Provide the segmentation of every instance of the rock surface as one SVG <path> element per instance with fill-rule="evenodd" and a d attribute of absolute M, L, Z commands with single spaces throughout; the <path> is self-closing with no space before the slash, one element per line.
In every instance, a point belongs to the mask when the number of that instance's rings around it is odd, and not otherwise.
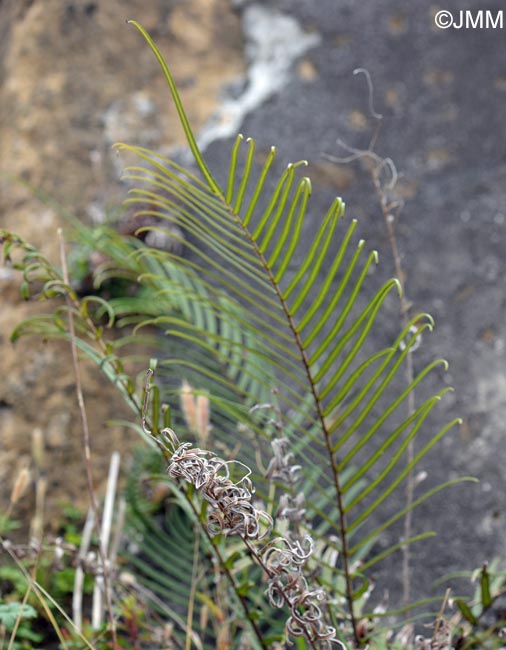
<path fill-rule="evenodd" d="M 39 247 L 54 262 L 58 261 L 56 229 L 67 224 L 62 216 L 65 210 L 88 222 L 100 222 L 125 199 L 125 189 L 118 178 L 122 165 L 110 148 L 117 140 L 164 150 L 184 141 L 165 82 L 152 55 L 137 30 L 124 22 L 129 19 L 139 19 L 167 55 L 193 124 L 200 128 L 217 108 L 223 86 L 234 81 L 244 69 L 239 19 L 226 0 L 172 2 L 131 0 L 84 1 L 40 0 L 5 0 L 0 7 L 0 225 Z M 69 346 L 24 339 L 13 347 L 8 338 L 15 325 L 40 309 L 40 305 L 22 302 L 19 292 L 19 277 L 3 268 L 0 276 L 0 432 L 0 503 L 7 503 L 11 485 L 21 467 L 31 464 L 33 430 L 41 431 L 45 453 L 41 473 L 47 475 L 46 524 L 49 530 L 63 501 L 73 502 L 78 507 L 87 508 L 81 437 Z M 113 449 L 128 449 L 137 437 L 122 428 L 105 426 L 106 421 L 130 416 L 115 390 L 104 382 L 99 372 L 84 365 L 83 379 L 93 440 L 96 483 L 102 485 Z M 48 204 L 38 200 L 28 188 L 12 180 L 16 177 L 48 196 Z M 34 495 L 24 500 L 27 520 L 34 507 Z"/>
<path fill-rule="evenodd" d="M 251 112 L 244 111 L 236 128 L 255 138 L 260 152 L 275 143 L 286 160 L 308 159 L 315 188 L 310 214 L 322 215 L 335 192 L 344 195 L 350 216 L 360 219 L 360 234 L 380 253 L 382 278 L 394 272 L 388 238 L 374 191 L 361 164 L 335 165 L 322 157 L 322 152 L 342 156 L 336 137 L 356 148 L 367 149 L 374 127 L 364 77 L 351 74 L 358 66 L 369 70 L 375 87 L 374 106 L 384 117 L 376 149 L 379 155 L 392 158 L 401 176 L 397 190 L 404 203 L 396 226 L 406 278 L 406 292 L 414 310 L 433 313 L 437 328 L 415 359 L 418 368 L 427 359 L 442 356 L 450 361 L 450 374 L 438 378 L 437 390 L 448 381 L 457 391 L 442 404 L 439 423 L 459 415 L 464 422 L 422 465 L 429 486 L 466 473 L 480 478 L 480 486 L 463 485 L 424 505 L 415 517 L 415 533 L 434 528 L 440 537 L 415 547 L 414 597 L 426 596 L 435 578 L 455 569 L 471 569 L 496 556 L 503 556 L 506 533 L 504 423 L 506 419 L 505 310 L 505 276 L 506 178 L 504 105 L 506 82 L 504 29 L 437 29 L 433 19 L 439 7 L 426 0 L 408 4 L 392 0 L 361 4 L 348 0 L 274 0 L 258 6 L 292 17 L 313 43 L 289 67 L 288 79 Z M 224 131 L 200 131 L 219 104 L 219 89 L 255 64 L 248 49 L 243 53 L 238 16 L 227 2 L 69 2 L 3 2 L 0 7 L 1 107 L 0 154 L 3 168 L 63 199 L 82 218 L 101 219 L 106 206 L 122 196 L 115 165 L 107 153 L 112 140 L 122 138 L 150 146 L 168 147 L 182 140 L 172 132 L 175 121 L 162 76 L 135 30 L 124 28 L 124 18 L 138 17 L 153 35 L 171 63 L 195 128 L 205 135 L 212 169 L 226 169 L 231 140 L 219 140 Z M 12 460 L 20 449 L 28 456 L 31 431 L 37 425 L 47 429 L 55 416 L 59 422 L 76 422 L 71 373 L 62 347 L 12 351 L 6 339 L 10 327 L 31 310 L 11 292 L 12 278 L 1 277 L 5 289 L 2 308 L 2 385 L 0 389 L 0 425 L 11 432 L 1 443 Z M 54 211 L 39 205 L 21 188 L 2 181 L 2 223 L 54 253 L 52 233 L 59 221 Z M 396 602 L 400 591 L 400 568 L 393 562 L 377 576 L 379 583 L 386 576 Z M 391 340 L 400 325 L 394 306 L 382 322 L 385 340 Z M 249 92 L 247 82 L 224 101 L 224 110 Z M 97 428 L 115 409 L 107 399 L 96 419 Z M 479 0 L 469 0 L 465 7 L 475 12 L 482 8 Z M 61 402 L 50 409 L 45 406 L 58 394 Z M 3 479 L 13 467 L 2 463 Z M 255 3 L 243 3 L 242 16 Z M 79 445 L 75 432 L 69 445 Z"/>
<path fill-rule="evenodd" d="M 296 69 L 290 84 L 242 124 L 243 133 L 256 139 L 258 148 L 276 143 L 288 160 L 308 159 L 313 167 L 312 215 L 323 215 L 334 192 L 344 196 L 348 218 L 358 217 L 361 236 L 380 253 L 382 279 L 394 272 L 384 220 L 368 176 L 359 162 L 334 168 L 322 159 L 322 152 L 344 157 L 348 153 L 336 144 L 337 137 L 356 149 L 367 149 L 376 123 L 371 117 L 364 75 L 353 76 L 355 68 L 367 68 L 374 82 L 374 108 L 384 116 L 376 150 L 380 156 L 392 158 L 401 176 L 398 187 L 404 203 L 396 226 L 406 279 L 406 293 L 416 311 L 433 313 L 437 327 L 414 358 L 418 369 L 428 358 L 443 357 L 449 361 L 450 371 L 435 382 L 436 390 L 446 382 L 456 389 L 441 405 L 439 423 L 459 415 L 464 421 L 419 467 L 429 473 L 423 488 L 460 475 L 475 475 L 481 484 L 456 487 L 423 506 L 415 516 L 415 531 L 437 530 L 438 537 L 414 547 L 414 595 L 420 597 L 443 590 L 431 591 L 434 579 L 455 570 L 469 569 L 495 557 L 503 558 L 506 533 L 506 452 L 504 424 L 506 417 L 506 301 L 505 297 L 506 259 L 504 253 L 506 220 L 505 97 L 505 28 L 440 29 L 434 24 L 437 10 L 452 9 L 458 25 L 460 8 L 475 14 L 485 6 L 477 0 L 462 5 L 424 0 L 408 4 L 390 0 L 376 2 L 280 0 L 274 6 L 293 15 L 305 29 L 321 35 L 320 44 L 307 53 Z M 378 587 L 386 575 L 394 595 L 400 593 L 400 565 L 394 557 L 378 576 Z M 395 310 L 385 316 L 382 326 L 388 339 L 399 325 Z M 208 150 L 218 169 L 226 154 L 218 144 Z"/>

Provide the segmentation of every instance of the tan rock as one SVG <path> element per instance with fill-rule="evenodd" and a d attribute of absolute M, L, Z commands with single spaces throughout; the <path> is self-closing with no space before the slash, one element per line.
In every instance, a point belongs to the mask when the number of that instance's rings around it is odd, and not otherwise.
<path fill-rule="evenodd" d="M 51 197 L 81 219 L 100 218 L 112 207 L 117 207 L 126 194 L 118 179 L 118 165 L 109 147 L 117 139 L 166 150 L 184 139 L 165 81 L 153 54 L 135 28 L 126 24 L 127 19 L 136 19 L 149 30 L 168 61 L 181 92 L 192 125 L 198 130 L 215 110 L 223 84 L 236 78 L 243 70 L 239 20 L 226 0 L 190 0 L 172 5 L 164 0 L 132 0 L 126 3 L 121 0 L 4 0 L 0 5 L 0 226 L 9 229 L 37 246 L 53 261 L 58 261 L 56 227 L 66 224 L 57 206 L 42 203 L 29 188 L 12 180 L 14 176 Z M 87 500 L 82 455 L 82 439 L 69 346 L 33 337 L 11 344 L 8 336 L 16 324 L 45 308 L 41 303 L 23 302 L 19 296 L 19 276 L 2 267 L 0 275 L 0 507 L 6 506 L 17 466 L 12 456 L 30 454 L 34 429 L 39 429 L 48 487 L 44 511 L 47 526 L 57 525 L 60 504 L 68 500 L 86 508 Z M 132 417 L 117 392 L 98 370 L 83 364 L 83 383 L 93 441 L 95 481 L 102 485 L 113 449 L 125 451 L 138 439 L 121 427 L 106 428 L 106 420 Z"/>

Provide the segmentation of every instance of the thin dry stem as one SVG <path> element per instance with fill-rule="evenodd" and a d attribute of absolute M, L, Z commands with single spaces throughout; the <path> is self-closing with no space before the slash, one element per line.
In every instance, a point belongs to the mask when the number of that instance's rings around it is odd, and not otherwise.
<path fill-rule="evenodd" d="M 23 611 L 26 606 L 35 581 L 36 567 L 38 566 L 35 564 L 32 570 L 26 591 L 22 600 L 16 620 L 12 630 L 7 650 L 12 650 L 14 646 L 18 630 L 23 618 Z"/>
<path fill-rule="evenodd" d="M 41 541 L 43 536 L 44 520 L 44 510 L 47 488 L 47 478 L 44 476 L 38 476 L 35 489 L 35 512 L 30 525 L 31 537 Z"/>
<path fill-rule="evenodd" d="M 443 601 L 441 605 L 439 613 L 437 617 L 433 635 L 432 640 L 435 646 L 441 627 L 444 622 L 444 612 L 448 603 L 451 591 L 449 587 L 445 593 Z"/>
<path fill-rule="evenodd" d="M 223 557 L 218 547 L 213 543 L 211 534 L 204 525 L 203 531 L 221 570 L 225 575 L 240 603 L 243 609 L 245 615 L 262 649 L 267 650 L 263 635 L 256 620 L 251 611 L 247 600 L 241 593 L 238 585 L 231 571 L 227 566 Z M 196 521 L 200 521 L 200 516 L 194 503 L 185 492 L 184 494 L 186 499 L 194 515 Z"/>
<path fill-rule="evenodd" d="M 112 528 L 113 510 L 120 463 L 120 453 L 114 452 L 111 457 L 105 498 L 104 502 L 101 526 L 101 537 L 103 548 L 103 555 L 107 558 L 109 546 L 109 541 Z M 96 575 L 93 596 L 92 619 L 92 625 L 93 629 L 99 629 L 102 623 L 103 609 L 102 600 L 105 589 L 107 599 L 107 589 L 111 588 L 111 584 L 106 584 L 105 579 L 105 575 L 112 565 L 109 558 L 107 566 L 104 566 L 103 575 Z M 112 598 L 111 593 L 108 598 Z"/>
<path fill-rule="evenodd" d="M 401 285 L 400 316 L 403 328 L 408 327 L 411 302 L 407 299 L 405 287 L 406 274 L 403 268 L 396 234 L 395 225 L 399 212 L 403 205 L 402 201 L 387 196 L 394 192 L 398 177 L 397 169 L 391 158 L 382 158 L 374 150 L 381 127 L 382 115 L 375 111 L 373 98 L 374 94 L 374 89 L 370 74 L 366 69 L 360 68 L 355 70 L 354 74 L 363 73 L 366 78 L 368 93 L 369 113 L 376 123 L 373 134 L 367 149 L 363 150 L 351 147 L 341 140 L 336 141 L 349 155 L 341 158 L 324 154 L 327 159 L 340 164 L 346 164 L 359 159 L 365 161 L 379 202 L 386 227 L 396 275 Z M 404 521 L 403 537 L 408 540 L 411 536 L 413 514 L 411 507 L 413 503 L 416 479 L 412 470 L 407 476 L 406 491 L 406 503 L 407 511 Z M 410 601 L 411 586 L 410 569 L 410 548 L 408 544 L 402 546 L 402 570 L 403 604 L 408 605 Z M 412 349 L 407 351 L 405 370 L 405 378 L 408 386 L 413 382 L 414 376 Z M 415 394 L 413 390 L 408 394 L 407 409 L 407 414 L 410 418 L 415 410 Z M 410 440 L 407 449 L 407 464 L 412 463 L 414 456 L 414 441 Z M 390 179 L 382 180 L 385 170 L 390 174 Z"/>
<path fill-rule="evenodd" d="M 197 575 L 200 539 L 199 528 L 196 528 L 194 538 L 194 546 L 192 570 L 191 586 L 189 596 L 187 617 L 186 626 L 186 631 L 185 650 L 191 650 L 191 633 L 193 625 L 193 620 L 195 600 L 197 585 Z"/>
<path fill-rule="evenodd" d="M 74 578 L 73 594 L 72 601 L 73 622 L 77 630 L 80 632 L 82 631 L 82 607 L 84 583 L 84 570 L 82 566 L 88 551 L 94 526 L 95 517 L 92 508 L 89 508 L 86 520 L 83 529 L 80 546 L 77 557 L 77 565 Z"/>
<path fill-rule="evenodd" d="M 369 170 L 381 207 L 388 236 L 396 273 L 402 289 L 400 303 L 400 311 L 401 323 L 405 329 L 409 324 L 410 308 L 411 304 L 406 295 L 405 285 L 406 275 L 402 265 L 395 228 L 396 215 L 395 210 L 397 206 L 388 200 L 380 180 L 380 171 L 377 166 L 370 165 Z M 413 503 L 416 484 L 415 473 L 411 471 L 407 476 L 406 491 L 406 504 L 408 511 L 404 519 L 404 539 L 411 538 L 413 512 L 410 507 Z M 402 562 L 403 604 L 408 605 L 410 601 L 411 588 L 410 567 L 410 548 L 407 544 L 402 547 L 403 564 Z M 405 370 L 406 385 L 410 386 L 414 379 L 413 351 L 410 347 L 407 353 Z M 415 394 L 413 390 L 408 394 L 407 411 L 408 418 L 412 416 L 415 410 Z M 407 464 L 411 464 L 414 457 L 414 441 L 411 440 L 407 448 Z"/>
<path fill-rule="evenodd" d="M 111 566 L 115 566 L 121 542 L 121 535 L 124 525 L 126 516 L 127 504 L 125 498 L 121 497 L 118 502 L 117 510 L 115 520 L 115 529 L 109 552 L 109 559 Z"/>
<path fill-rule="evenodd" d="M 116 627 L 112 606 L 109 585 L 109 576 L 106 567 L 106 556 L 98 524 L 98 506 L 93 484 L 93 477 L 91 451 L 91 440 L 80 375 L 73 313 L 72 308 L 72 302 L 67 291 L 65 297 L 68 309 L 69 332 L 73 367 L 76 385 L 76 391 L 82 428 L 84 460 L 88 492 L 96 526 L 98 539 L 99 554 L 104 573 L 104 578 L 106 598 L 106 603 L 114 650 L 119 650 L 117 638 Z M 64 284 L 70 286 L 65 250 L 64 240 L 62 230 L 58 228 L 58 235 L 60 247 L 60 255 Z"/>

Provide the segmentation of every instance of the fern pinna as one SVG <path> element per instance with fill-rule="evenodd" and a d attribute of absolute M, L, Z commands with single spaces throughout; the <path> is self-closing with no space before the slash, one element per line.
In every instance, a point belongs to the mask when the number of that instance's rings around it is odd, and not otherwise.
<path fill-rule="evenodd" d="M 239 135 L 232 149 L 227 187 L 219 186 L 199 150 L 168 67 L 153 41 L 138 23 L 132 22 L 146 39 L 163 69 L 202 180 L 169 159 L 135 146 L 117 145 L 141 158 L 143 165 L 126 169 L 129 181 L 146 183 L 146 188 L 132 190 L 130 202 L 150 202 L 150 213 L 181 225 L 191 236 L 188 259 L 160 252 L 160 256 L 207 285 L 210 312 L 226 314 L 227 308 L 215 298 L 220 287 L 242 307 L 233 314 L 240 324 L 241 338 L 229 337 L 224 329 L 207 338 L 194 337 L 193 342 L 218 349 L 227 367 L 226 375 L 215 372 L 215 383 L 240 381 L 246 396 L 250 385 L 261 383 L 271 390 L 273 374 L 265 374 L 266 366 L 274 369 L 285 429 L 295 450 L 304 453 L 311 466 L 304 465 L 306 503 L 312 519 L 312 536 L 334 545 L 339 554 L 342 594 L 358 641 L 356 601 L 368 588 L 367 571 L 400 544 L 372 557 L 367 553 L 379 534 L 444 486 L 435 487 L 415 499 L 414 503 L 372 526 L 367 523 L 419 462 L 455 423 L 456 419 L 431 436 L 406 465 L 405 450 L 447 388 L 426 399 L 405 417 L 405 399 L 423 379 L 445 361 L 434 361 L 421 370 L 412 383 L 393 396 L 387 390 L 423 331 L 432 329 L 431 317 L 418 313 L 390 346 L 364 355 L 366 343 L 387 296 L 401 288 L 396 280 L 387 281 L 358 311 L 356 306 L 370 267 L 378 261 L 375 251 L 366 255 L 364 241 L 354 242 L 355 221 L 346 226 L 343 221 L 344 203 L 337 197 L 309 239 L 305 219 L 312 187 L 309 178 L 297 176 L 304 162 L 288 165 L 268 196 L 267 188 L 277 150 L 272 147 L 259 173 L 254 174 L 255 142 Z M 184 336 L 172 317 L 155 319 L 160 326 L 166 319 L 169 334 Z M 337 239 L 340 243 L 321 282 L 322 271 Z M 407 544 L 430 534 L 426 533 L 401 543 Z M 302 249 L 304 261 L 296 268 Z"/>

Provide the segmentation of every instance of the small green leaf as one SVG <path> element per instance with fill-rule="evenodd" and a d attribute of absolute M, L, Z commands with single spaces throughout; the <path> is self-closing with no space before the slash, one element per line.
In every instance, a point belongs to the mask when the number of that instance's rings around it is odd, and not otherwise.
<path fill-rule="evenodd" d="M 59 594 L 70 594 L 74 591 L 75 569 L 69 567 L 55 573 L 53 580 L 54 588 Z M 85 576 L 83 593 L 90 594 L 93 592 L 93 581 L 90 576 Z"/>
<path fill-rule="evenodd" d="M 18 602 L 8 603 L 0 604 L 0 622 L 6 627 L 8 631 L 12 630 L 18 618 L 21 616 L 22 619 L 35 618 L 37 614 L 36 610 L 29 605 Z"/>
<path fill-rule="evenodd" d="M 473 626 L 477 624 L 478 621 L 467 604 L 463 599 L 458 599 L 454 602 L 456 602 L 457 606 L 462 614 Z"/>
<path fill-rule="evenodd" d="M 213 546 L 218 547 L 221 543 L 223 540 L 223 536 L 222 534 L 218 534 L 214 536 L 213 536 L 211 541 Z"/>
<path fill-rule="evenodd" d="M 11 531 L 17 529 L 21 527 L 21 522 L 14 520 L 2 513 L 0 516 L 0 534 L 2 535 Z"/>
<path fill-rule="evenodd" d="M 233 568 L 236 561 L 238 559 L 241 557 L 241 553 L 242 552 L 238 551 L 233 552 L 230 556 L 225 562 L 224 566 L 229 570 Z"/>
<path fill-rule="evenodd" d="M 490 590 L 490 577 L 488 571 L 488 567 L 486 563 L 482 567 L 480 578 L 481 592 L 481 601 L 483 609 L 487 609 L 492 603 L 492 598 Z"/>
<path fill-rule="evenodd" d="M 255 584 L 252 580 L 247 580 L 238 585 L 237 592 L 238 596 L 247 596 L 250 591 L 254 589 L 256 585 Z"/>
<path fill-rule="evenodd" d="M 209 502 L 207 500 L 203 500 L 202 502 L 200 515 L 201 521 L 206 521 L 207 519 L 207 514 L 209 506 Z"/>
<path fill-rule="evenodd" d="M 172 414 L 170 405 L 166 404 L 162 404 L 161 410 L 163 415 L 163 423 L 164 428 L 171 428 L 172 424 Z"/>
<path fill-rule="evenodd" d="M 28 300 L 30 296 L 29 283 L 25 280 L 24 280 L 21 285 L 20 289 L 21 295 L 24 300 Z"/>
<path fill-rule="evenodd" d="M 366 576 L 362 574 L 356 574 L 353 576 L 353 580 L 359 579 L 363 582 L 358 588 L 354 590 L 352 596 L 354 601 L 358 600 L 361 597 L 366 593 L 369 588 L 370 583 Z"/>

